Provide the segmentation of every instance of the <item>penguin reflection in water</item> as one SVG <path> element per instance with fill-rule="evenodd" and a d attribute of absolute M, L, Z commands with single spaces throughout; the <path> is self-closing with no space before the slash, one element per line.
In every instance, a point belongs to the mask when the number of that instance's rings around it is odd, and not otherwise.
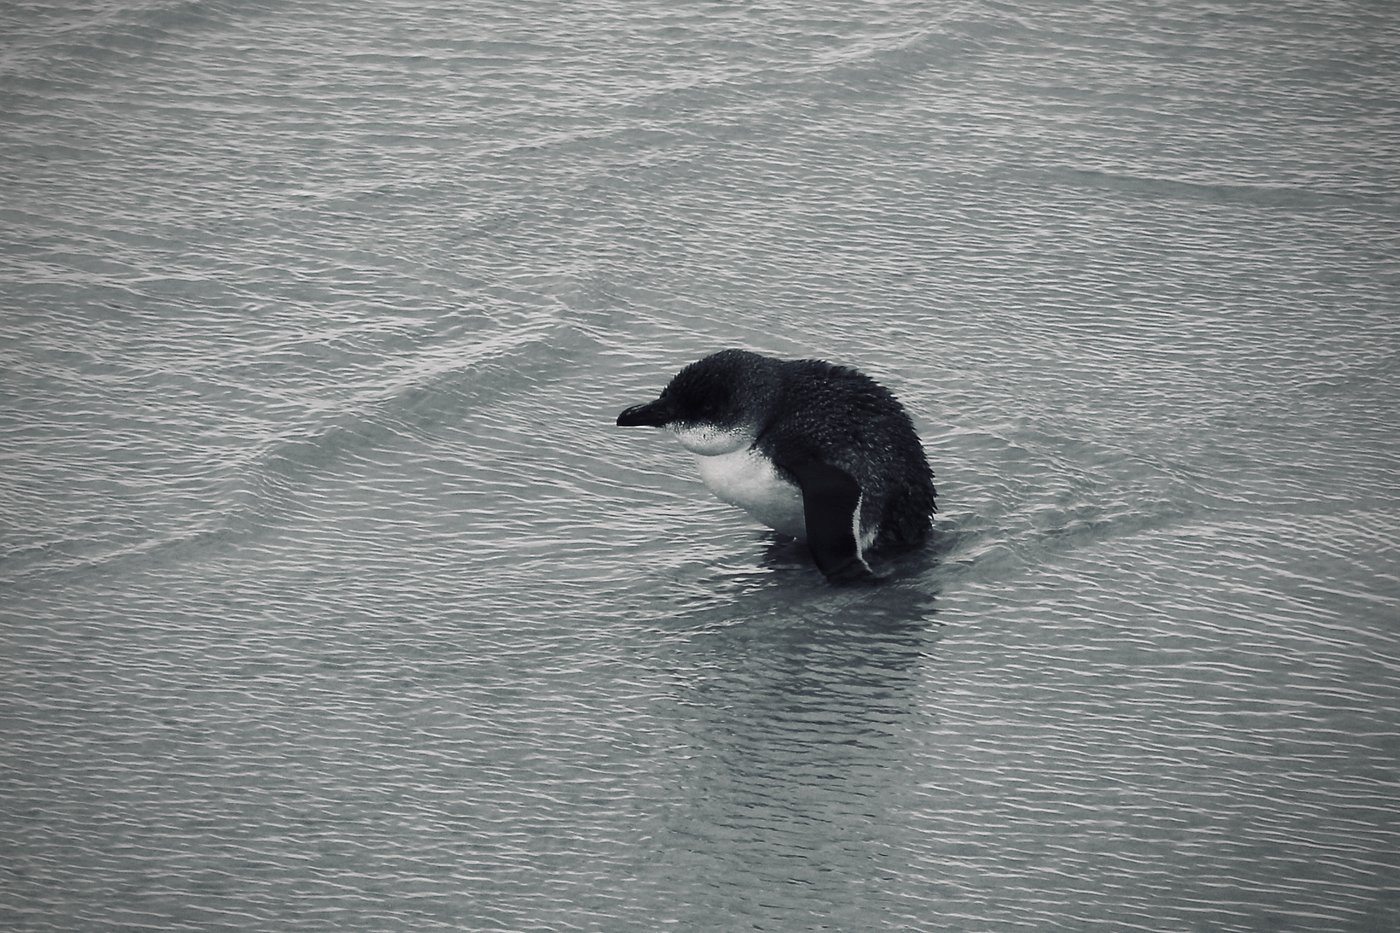
<path fill-rule="evenodd" d="M 931 469 L 908 414 L 890 392 L 859 371 L 819 360 L 786 361 L 742 350 L 728 348 L 682 368 L 654 401 L 626 408 L 617 418 L 617 425 L 666 427 L 696 458 L 702 479 L 719 499 L 742 508 L 761 523 L 807 543 L 820 570 L 834 583 L 875 581 L 865 554 L 912 548 L 927 540 L 936 503 Z"/>

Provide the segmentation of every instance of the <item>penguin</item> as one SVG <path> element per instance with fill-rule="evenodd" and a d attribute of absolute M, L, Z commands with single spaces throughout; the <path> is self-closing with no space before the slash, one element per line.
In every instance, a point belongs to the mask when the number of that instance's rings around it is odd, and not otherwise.
<path fill-rule="evenodd" d="M 664 427 L 695 457 L 701 478 L 718 499 L 743 509 L 761 523 L 783 534 L 806 542 L 820 570 L 833 584 L 877 581 L 866 553 L 909 549 L 924 543 L 930 534 L 936 494 L 932 471 L 908 413 L 890 391 L 856 369 L 816 359 L 784 360 L 741 349 L 726 349 L 687 365 L 674 376 L 655 401 L 628 407 L 617 416 L 616 425 Z"/>

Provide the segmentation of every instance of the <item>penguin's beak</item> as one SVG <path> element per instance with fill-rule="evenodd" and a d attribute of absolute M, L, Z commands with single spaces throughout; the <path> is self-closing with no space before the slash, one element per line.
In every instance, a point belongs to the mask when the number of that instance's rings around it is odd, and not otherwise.
<path fill-rule="evenodd" d="M 672 412 L 669 402 L 663 399 L 658 399 L 648 403 L 629 407 L 619 414 L 616 421 L 617 426 L 646 426 L 661 427 L 672 421 Z"/>

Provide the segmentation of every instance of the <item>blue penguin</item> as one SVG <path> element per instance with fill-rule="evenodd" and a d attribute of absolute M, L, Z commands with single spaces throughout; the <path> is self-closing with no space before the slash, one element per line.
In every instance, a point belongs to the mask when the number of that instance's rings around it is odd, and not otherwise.
<path fill-rule="evenodd" d="M 904 408 L 888 390 L 855 369 L 812 359 L 786 361 L 739 349 L 726 349 L 688 365 L 675 375 L 656 400 L 627 408 L 617 416 L 617 425 L 665 427 L 695 456 L 702 480 L 719 499 L 746 510 L 752 517 L 783 534 L 805 540 L 822 572 L 834 583 L 876 580 L 864 555 L 869 551 L 905 549 L 922 544 L 930 532 L 936 494 L 924 449 Z"/>

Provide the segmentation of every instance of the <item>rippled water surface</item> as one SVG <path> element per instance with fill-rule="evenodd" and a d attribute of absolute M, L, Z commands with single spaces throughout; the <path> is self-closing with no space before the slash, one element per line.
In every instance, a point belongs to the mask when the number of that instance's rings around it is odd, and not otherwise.
<path fill-rule="evenodd" d="M 0 518 L 0 852 L 0 925 L 7 930 L 1007 930 L 1392 931 L 1400 928 L 1400 168 L 1400 6 L 1378 2 L 796 3 L 46 2 L 0 10 Z M 856 364 L 892 388 L 912 411 L 939 479 L 937 539 L 873 591 L 829 588 L 804 555 L 706 494 L 686 454 L 661 434 L 612 426 L 621 407 L 650 398 L 680 365 L 725 345 Z"/>

